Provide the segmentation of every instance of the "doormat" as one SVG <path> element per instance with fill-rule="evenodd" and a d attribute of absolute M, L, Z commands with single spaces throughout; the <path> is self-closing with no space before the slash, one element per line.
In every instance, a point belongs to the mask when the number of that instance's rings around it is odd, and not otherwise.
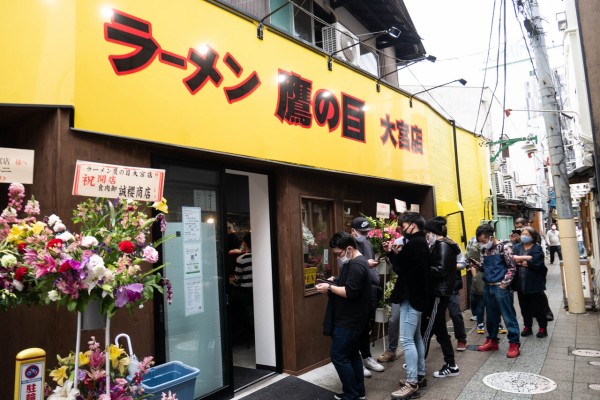
<path fill-rule="evenodd" d="M 293 376 L 289 376 L 281 380 L 256 392 L 244 397 L 243 400 L 297 400 L 332 400 L 335 393 Z"/>
<path fill-rule="evenodd" d="M 234 366 L 233 371 L 234 391 L 239 390 L 268 376 L 274 374 L 274 372 L 266 370 L 257 369 Z"/>

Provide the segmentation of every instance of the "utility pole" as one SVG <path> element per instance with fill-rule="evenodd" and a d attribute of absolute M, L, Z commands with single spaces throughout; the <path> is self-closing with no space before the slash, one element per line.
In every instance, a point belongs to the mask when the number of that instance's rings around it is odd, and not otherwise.
<path fill-rule="evenodd" d="M 564 285 L 567 295 L 568 310 L 572 313 L 581 314 L 586 312 L 581 277 L 579 256 L 575 232 L 575 223 L 573 217 L 572 203 L 568 178 L 562 133 L 560 127 L 559 112 L 551 70 L 548 59 L 543 29 L 537 0 L 528 0 L 531 14 L 531 20 L 525 18 L 524 25 L 531 39 L 533 49 L 536 72 L 543 106 L 544 110 L 556 110 L 556 112 L 543 113 L 546 129 L 551 170 L 556 199 L 556 206 L 560 236 L 560 241 L 563 255 Z"/>

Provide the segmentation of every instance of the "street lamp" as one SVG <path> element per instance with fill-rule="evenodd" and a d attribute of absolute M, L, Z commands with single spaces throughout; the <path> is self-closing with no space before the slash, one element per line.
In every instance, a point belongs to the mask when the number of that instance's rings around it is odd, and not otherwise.
<path fill-rule="evenodd" d="M 525 141 L 529 142 L 524 147 L 524 149 L 529 156 L 538 150 L 533 143 L 537 143 L 537 136 L 530 136 L 508 139 L 503 139 L 488 142 L 488 146 L 490 147 L 490 163 L 492 175 L 492 193 L 493 211 L 492 220 L 496 221 L 498 217 L 496 182 L 496 177 L 494 168 L 494 164 L 503 151 L 512 145 L 518 142 Z M 498 149 L 492 156 L 492 147 L 498 145 L 500 145 Z"/>
<path fill-rule="evenodd" d="M 415 96 L 443 86 L 445 86 L 455 82 L 459 82 L 460 84 L 464 86 L 468 82 L 464 79 L 460 78 L 440 85 L 435 86 L 425 90 L 412 94 L 409 99 L 409 104 L 412 109 L 412 101 Z"/>

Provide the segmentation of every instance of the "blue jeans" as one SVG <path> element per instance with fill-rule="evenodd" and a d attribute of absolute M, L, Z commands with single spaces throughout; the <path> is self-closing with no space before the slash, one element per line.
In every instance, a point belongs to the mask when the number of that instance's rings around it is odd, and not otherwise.
<path fill-rule="evenodd" d="M 471 302 L 472 312 L 474 316 L 476 316 L 478 325 L 484 323 L 485 305 L 484 296 L 479 294 L 471 293 Z"/>
<path fill-rule="evenodd" d="M 404 351 L 405 362 L 407 367 L 407 376 L 406 381 L 413 384 L 418 382 L 418 375 L 426 375 L 425 356 L 425 348 L 421 333 L 421 313 L 410 306 L 409 301 L 403 301 L 400 305 L 400 334 L 399 339 Z"/>
<path fill-rule="evenodd" d="M 520 344 L 520 337 L 519 326 L 517 321 L 516 312 L 514 308 L 514 297 L 513 292 L 508 289 L 503 289 L 499 286 L 489 285 L 484 285 L 484 295 L 486 311 L 486 326 L 488 334 L 488 338 L 498 342 L 498 332 L 500 315 L 504 321 L 505 325 L 508 332 L 507 337 L 510 343 L 515 343 Z"/>
<path fill-rule="evenodd" d="M 342 384 L 343 393 L 342 400 L 356 400 L 365 395 L 365 391 L 362 359 L 359 350 L 359 339 L 361 332 L 360 330 L 350 330 L 338 326 L 334 326 L 330 354 L 332 362 L 337 372 Z"/>
<path fill-rule="evenodd" d="M 397 350 L 400 330 L 400 304 L 396 303 L 391 303 L 391 313 L 388 323 L 389 321 L 388 330 L 389 328 L 388 337 L 389 341 L 388 350 L 394 352 Z"/>

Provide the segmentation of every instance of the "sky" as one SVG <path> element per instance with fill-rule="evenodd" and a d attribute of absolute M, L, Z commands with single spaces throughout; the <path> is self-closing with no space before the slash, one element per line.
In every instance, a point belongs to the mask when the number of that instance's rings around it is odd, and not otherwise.
<path fill-rule="evenodd" d="M 494 47 L 491 52 L 494 60 L 497 48 L 498 34 L 499 0 L 403 0 L 406 6 L 428 54 L 436 56 L 438 60 L 434 63 L 423 61 L 401 72 L 399 77 L 401 85 L 417 85 L 421 83 L 427 87 L 461 78 L 466 79 L 468 86 L 482 87 L 483 81 L 483 71 L 488 48 L 493 11 L 495 6 L 493 35 L 492 43 Z M 507 44 L 511 45 L 523 41 L 521 29 L 514 12 L 512 0 L 506 0 L 507 26 Z M 549 33 L 557 32 L 555 9 L 562 5 L 562 0 L 539 1 L 542 14 L 545 19 L 544 30 Z M 486 86 L 490 86 L 488 75 Z"/>

